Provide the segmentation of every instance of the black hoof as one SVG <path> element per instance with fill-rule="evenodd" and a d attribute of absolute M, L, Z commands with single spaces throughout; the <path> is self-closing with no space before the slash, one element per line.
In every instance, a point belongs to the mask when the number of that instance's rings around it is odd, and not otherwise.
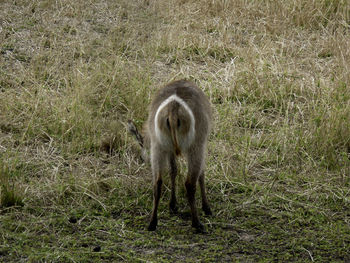
<path fill-rule="evenodd" d="M 170 206 L 170 214 L 177 214 L 178 212 L 178 208 L 176 204 L 170 204 L 169 208 Z"/>
<path fill-rule="evenodd" d="M 152 220 L 149 224 L 149 225 L 147 229 L 149 231 L 155 231 L 157 226 L 157 220 L 153 221 Z"/>
<path fill-rule="evenodd" d="M 198 234 L 205 234 L 207 233 L 205 227 L 202 223 L 199 222 L 198 224 L 194 226 L 195 225 L 191 225 L 195 228 L 195 232 Z"/>
<path fill-rule="evenodd" d="M 210 216 L 212 215 L 212 211 L 211 211 L 210 207 L 202 207 L 203 211 L 204 211 L 205 215 Z"/>

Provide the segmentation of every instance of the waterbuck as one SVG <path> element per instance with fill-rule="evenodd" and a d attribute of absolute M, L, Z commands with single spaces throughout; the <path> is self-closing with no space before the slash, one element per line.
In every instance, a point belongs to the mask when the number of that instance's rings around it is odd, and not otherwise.
<path fill-rule="evenodd" d="M 156 229 L 157 225 L 157 210 L 161 194 L 162 182 L 162 177 L 165 172 L 168 163 L 170 167 L 171 187 L 170 209 L 172 213 L 177 213 L 176 190 L 176 185 L 175 181 L 177 173 L 176 157 L 181 155 L 186 158 L 188 167 L 188 174 L 185 184 L 189 204 L 191 209 L 192 225 L 198 232 L 205 232 L 205 229 L 198 216 L 195 200 L 196 185 L 198 180 L 200 186 L 202 201 L 202 208 L 206 215 L 212 214 L 206 195 L 204 178 L 205 156 L 207 141 L 211 126 L 211 122 L 212 116 L 210 103 L 204 93 L 192 82 L 184 80 L 172 82 L 159 90 L 152 102 L 149 112 L 149 116 L 146 125 L 146 135 L 150 142 L 151 164 L 153 176 L 153 208 L 148 230 L 152 231 Z"/>

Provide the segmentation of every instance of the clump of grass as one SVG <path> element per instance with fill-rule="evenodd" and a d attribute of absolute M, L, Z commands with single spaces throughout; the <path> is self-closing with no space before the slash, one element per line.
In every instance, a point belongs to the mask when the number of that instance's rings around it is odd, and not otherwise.
<path fill-rule="evenodd" d="M 0 203 L 0 207 L 7 207 L 18 206 L 22 206 L 24 205 L 23 201 L 23 197 L 19 194 L 17 189 L 14 186 L 14 185 L 11 186 L 7 184 L 2 184 L 1 186 Z"/>
<path fill-rule="evenodd" d="M 118 151 L 124 147 L 126 141 L 125 138 L 125 128 L 121 122 L 119 121 L 114 121 L 106 125 L 107 126 L 106 131 L 106 135 L 102 138 L 101 143 L 101 150 L 107 153 L 111 154 Z"/>
<path fill-rule="evenodd" d="M 338 169 L 344 167 L 350 167 L 350 124 L 349 119 L 350 113 L 349 94 L 344 87 L 343 91 L 347 92 L 349 95 L 343 95 L 340 100 L 332 96 L 329 100 L 337 102 L 339 103 L 328 103 L 324 105 L 319 105 L 318 109 L 313 112 L 310 119 L 309 128 L 310 132 L 307 144 L 311 146 L 309 152 L 319 159 L 321 164 L 330 169 Z M 339 93 L 342 89 L 340 87 L 338 91 Z"/>
<path fill-rule="evenodd" d="M 0 167 L 0 207 L 24 206 L 23 200 L 23 196 L 21 192 L 15 186 L 15 184 L 10 182 L 10 177 L 11 177 L 9 169 L 4 166 Z"/>

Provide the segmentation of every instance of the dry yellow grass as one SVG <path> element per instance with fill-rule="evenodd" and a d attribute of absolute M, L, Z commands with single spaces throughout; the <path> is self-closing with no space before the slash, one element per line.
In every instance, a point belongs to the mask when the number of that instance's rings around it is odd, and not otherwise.
<path fill-rule="evenodd" d="M 10 262 L 139 261 L 230 261 L 343 261 L 350 260 L 349 191 L 350 153 L 350 5 L 348 0 L 293 1 L 217 0 L 195 0 L 80 1 L 19 1 L 0 2 L 0 169 L 1 173 L 0 244 L 0 261 Z M 126 120 L 132 118 L 140 127 L 146 118 L 147 107 L 155 90 L 169 81 L 181 78 L 192 79 L 207 93 L 215 110 L 215 127 L 210 139 L 207 169 L 208 197 L 214 206 L 215 216 L 206 220 L 209 236 L 193 236 L 182 219 L 169 216 L 164 201 L 160 209 L 163 224 L 154 235 L 144 231 L 151 205 L 151 178 L 149 168 L 140 161 L 136 145 L 125 129 Z M 187 206 L 184 197 L 180 202 L 184 210 Z M 164 199 L 169 195 L 166 187 Z"/>

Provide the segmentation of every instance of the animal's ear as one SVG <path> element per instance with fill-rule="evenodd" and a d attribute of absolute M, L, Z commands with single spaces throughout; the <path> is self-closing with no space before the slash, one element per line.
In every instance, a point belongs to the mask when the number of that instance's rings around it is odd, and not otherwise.
<path fill-rule="evenodd" d="M 128 120 L 128 129 L 130 133 L 134 136 L 142 148 L 144 147 L 143 137 L 139 132 L 136 126 L 132 120 Z"/>

